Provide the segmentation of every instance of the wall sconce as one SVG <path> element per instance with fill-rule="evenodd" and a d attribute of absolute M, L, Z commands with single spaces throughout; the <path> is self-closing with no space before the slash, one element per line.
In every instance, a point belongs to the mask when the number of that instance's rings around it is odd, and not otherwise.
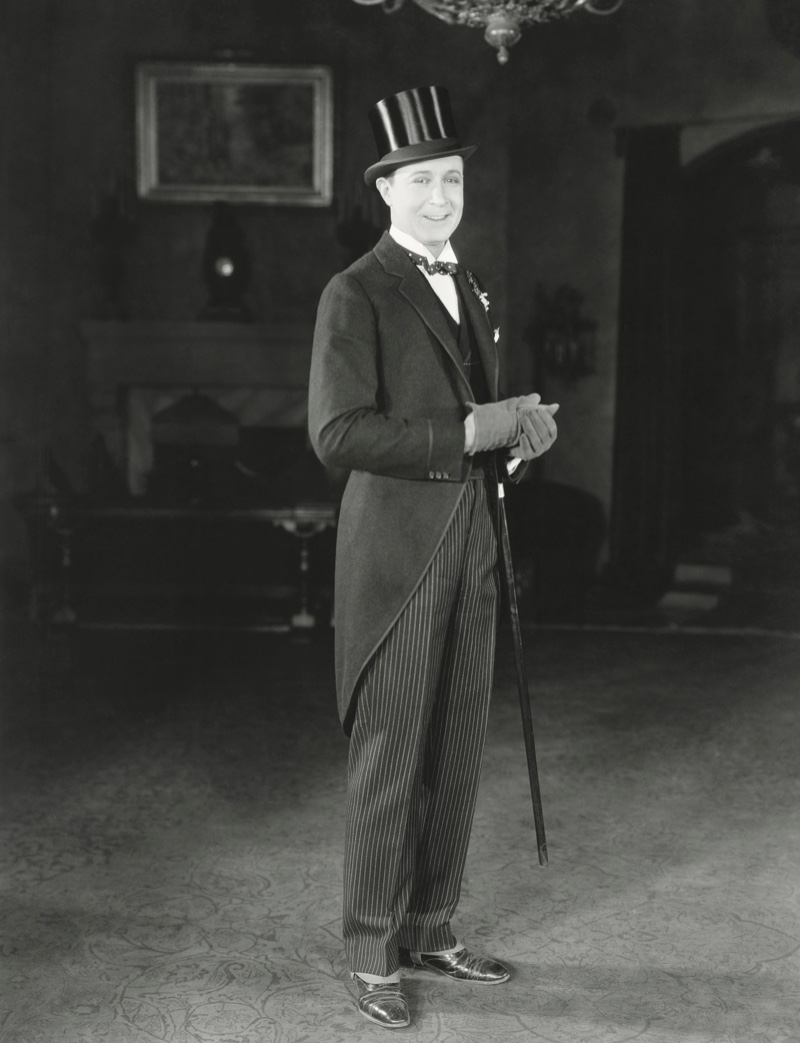
<path fill-rule="evenodd" d="M 537 369 L 570 382 L 575 382 L 582 377 L 596 373 L 596 340 L 597 322 L 580 314 L 585 297 L 578 289 L 564 283 L 550 295 L 542 284 L 537 284 L 535 294 L 535 313 L 533 322 L 526 332 L 527 338 L 533 349 Z"/>

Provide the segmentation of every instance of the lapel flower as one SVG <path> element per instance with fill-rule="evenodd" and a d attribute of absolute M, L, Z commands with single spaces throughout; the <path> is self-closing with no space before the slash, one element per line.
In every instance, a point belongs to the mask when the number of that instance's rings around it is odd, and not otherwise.
<path fill-rule="evenodd" d="M 490 303 L 488 295 L 481 287 L 476 278 L 471 271 L 465 269 L 465 274 L 471 289 L 482 305 L 486 313 L 490 326 L 493 330 L 493 335 L 495 344 L 499 341 L 500 331 L 499 327 L 494 328 L 491 320 Z"/>
<path fill-rule="evenodd" d="M 471 271 L 467 270 L 465 273 L 469 284 L 472 291 L 479 300 L 488 314 L 490 310 L 490 304 L 488 294 L 482 290 L 477 280 Z"/>

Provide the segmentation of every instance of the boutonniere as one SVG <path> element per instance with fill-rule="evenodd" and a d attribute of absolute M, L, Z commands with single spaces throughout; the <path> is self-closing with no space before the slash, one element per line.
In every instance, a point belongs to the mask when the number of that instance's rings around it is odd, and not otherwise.
<path fill-rule="evenodd" d="M 467 270 L 465 274 L 471 289 L 483 306 L 488 316 L 490 309 L 490 301 L 487 293 L 482 290 L 477 280 L 471 271 Z"/>
<path fill-rule="evenodd" d="M 471 271 L 465 269 L 465 274 L 471 289 L 482 305 L 487 315 L 491 327 L 491 322 L 490 303 L 488 295 L 481 287 L 477 280 Z M 499 342 L 500 331 L 499 327 L 493 329 L 493 334 L 495 343 Z"/>

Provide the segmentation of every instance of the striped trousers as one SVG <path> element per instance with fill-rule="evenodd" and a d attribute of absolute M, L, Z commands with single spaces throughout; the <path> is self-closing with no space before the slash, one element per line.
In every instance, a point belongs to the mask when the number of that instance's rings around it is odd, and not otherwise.
<path fill-rule="evenodd" d="M 476 800 L 492 684 L 498 599 L 497 548 L 485 481 L 469 481 L 442 542 L 417 590 L 363 673 L 349 749 L 347 818 L 345 846 L 343 935 L 350 971 L 387 976 L 399 969 L 398 946 L 420 951 L 445 950 L 455 943 L 449 924 L 458 901 Z"/>

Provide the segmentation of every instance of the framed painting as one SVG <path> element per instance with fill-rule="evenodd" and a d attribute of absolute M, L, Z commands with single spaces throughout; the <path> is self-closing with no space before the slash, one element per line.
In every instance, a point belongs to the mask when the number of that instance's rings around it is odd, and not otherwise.
<path fill-rule="evenodd" d="M 303 206 L 328 206 L 332 198 L 332 77 L 329 69 L 321 66 L 270 66 L 247 64 L 158 63 L 141 64 L 136 68 L 137 184 L 140 198 L 181 203 L 198 203 L 216 201 Z"/>

